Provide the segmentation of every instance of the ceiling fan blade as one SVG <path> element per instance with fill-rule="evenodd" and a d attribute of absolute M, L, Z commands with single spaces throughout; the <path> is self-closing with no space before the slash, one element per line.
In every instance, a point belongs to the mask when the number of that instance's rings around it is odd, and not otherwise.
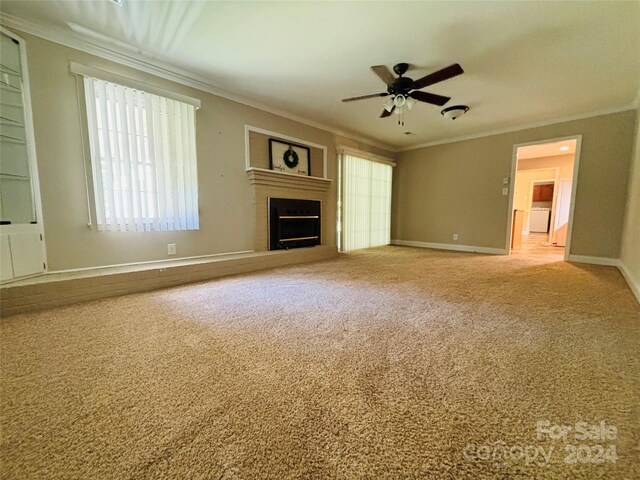
<path fill-rule="evenodd" d="M 394 82 L 396 78 L 388 68 L 387 66 L 383 65 L 378 65 L 369 67 L 388 85 Z"/>
<path fill-rule="evenodd" d="M 464 71 L 459 64 L 454 64 L 414 81 L 412 88 L 415 89 L 419 89 L 435 84 L 464 73 Z"/>
<path fill-rule="evenodd" d="M 365 99 L 379 97 L 383 97 L 389 95 L 387 92 L 382 92 L 384 93 L 381 93 L 366 95 L 355 97 L 353 97 L 342 99 L 342 102 L 350 102 L 352 101 Z"/>
<path fill-rule="evenodd" d="M 395 109 L 395 104 L 391 109 L 390 111 L 384 109 L 379 118 L 385 118 L 389 116 L 393 113 Z"/>
<path fill-rule="evenodd" d="M 443 96 L 421 91 L 414 91 L 410 93 L 410 97 L 420 101 L 436 105 L 441 106 L 445 105 L 450 99 L 450 97 Z"/>

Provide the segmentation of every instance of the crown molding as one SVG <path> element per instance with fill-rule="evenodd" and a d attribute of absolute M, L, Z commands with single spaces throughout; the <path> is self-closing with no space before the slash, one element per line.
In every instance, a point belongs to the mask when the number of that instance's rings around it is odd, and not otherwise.
<path fill-rule="evenodd" d="M 318 129 L 357 141 L 373 147 L 384 149 L 395 153 L 397 147 L 374 140 L 349 131 L 344 131 L 328 125 L 231 93 L 212 84 L 205 77 L 175 66 L 159 59 L 132 51 L 126 51 L 115 44 L 101 45 L 95 40 L 86 35 L 62 28 L 42 23 L 24 19 L 2 12 L 0 16 L 0 24 L 6 27 L 15 29 L 37 37 L 97 56 L 104 59 L 171 81 L 187 86 L 257 109 Z"/>
<path fill-rule="evenodd" d="M 237 95 L 211 84 L 207 78 L 148 55 L 144 55 L 139 51 L 127 50 L 114 43 L 108 46 L 102 45 L 90 37 L 73 31 L 58 27 L 20 18 L 0 11 L 0 25 L 18 30 L 40 38 L 91 54 L 110 61 L 229 100 L 254 108 L 315 128 L 360 142 L 369 146 L 386 150 L 392 153 L 397 153 L 446 144 L 524 130 L 631 110 L 640 109 L 640 88 L 633 102 L 624 106 L 606 109 L 570 116 L 557 118 L 450 138 L 401 147 L 381 142 L 354 132 L 346 131 Z"/>
<path fill-rule="evenodd" d="M 605 109 L 588 113 L 535 122 L 518 126 L 499 129 L 489 131 L 446 139 L 409 146 L 400 148 L 396 150 L 397 153 L 451 143 L 480 138 L 507 133 L 517 132 L 524 130 L 572 121 L 590 118 L 603 115 L 613 114 L 636 109 L 635 102 L 625 106 Z"/>

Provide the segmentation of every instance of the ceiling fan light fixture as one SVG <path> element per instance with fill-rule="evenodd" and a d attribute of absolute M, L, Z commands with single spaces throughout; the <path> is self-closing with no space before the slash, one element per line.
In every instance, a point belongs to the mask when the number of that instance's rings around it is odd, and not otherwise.
<path fill-rule="evenodd" d="M 400 108 L 404 107 L 407 102 L 407 98 L 403 95 L 399 94 L 394 97 L 393 102 L 396 107 Z"/>
<path fill-rule="evenodd" d="M 469 110 L 469 107 L 465 105 L 457 105 L 449 107 L 442 110 L 441 113 L 446 119 L 454 120 L 463 115 Z"/>
<path fill-rule="evenodd" d="M 344 98 L 341 102 L 349 102 L 388 96 L 392 97 L 384 103 L 382 112 L 378 118 L 387 118 L 394 113 L 398 115 L 398 125 L 403 126 L 405 112 L 412 109 L 416 102 L 421 102 L 442 107 L 452 98 L 423 91 L 421 89 L 444 81 L 464 73 L 462 67 L 456 63 L 415 80 L 404 76 L 409 67 L 409 63 L 398 63 L 394 67 L 395 76 L 386 65 L 374 65 L 369 68 L 384 82 L 387 88 L 383 92 Z M 463 114 L 469 107 L 464 107 Z M 458 114 L 451 118 L 457 118 Z"/>

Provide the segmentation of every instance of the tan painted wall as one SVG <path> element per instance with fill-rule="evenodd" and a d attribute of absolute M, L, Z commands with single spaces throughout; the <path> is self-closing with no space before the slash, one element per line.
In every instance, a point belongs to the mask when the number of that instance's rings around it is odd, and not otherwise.
<path fill-rule="evenodd" d="M 505 248 L 509 196 L 501 196 L 502 179 L 511 175 L 512 145 L 579 134 L 583 135 L 576 200 L 571 254 L 615 258 L 619 256 L 635 120 L 635 110 L 623 112 L 424 148 L 396 154 L 397 164 L 394 174 L 392 217 L 392 239 L 468 245 L 495 248 Z M 453 232 L 460 234 L 457 242 L 452 241 Z"/>
<path fill-rule="evenodd" d="M 636 289 L 636 296 L 640 290 L 640 118 L 637 118 L 636 125 L 634 153 L 631 166 L 628 199 L 622 242 L 620 259 L 626 270 L 631 277 Z"/>
<path fill-rule="evenodd" d="M 328 146 L 328 177 L 335 179 L 337 166 L 335 145 L 341 138 L 329 132 L 315 128 L 185 86 L 17 31 L 26 42 L 33 108 L 36 143 L 43 206 L 44 222 L 49 270 L 56 270 L 204 255 L 253 249 L 254 242 L 252 192 L 245 168 L 244 128 L 246 124 Z M 200 230 L 175 232 L 96 232 L 87 227 L 88 211 L 85 183 L 82 132 L 79 111 L 84 105 L 78 103 L 76 79 L 69 71 L 70 61 L 109 71 L 201 99 L 202 107 L 197 113 L 197 133 Z M 327 205 L 327 224 L 335 225 L 336 182 L 332 183 L 328 195 L 331 205 Z M 177 243 L 178 256 L 167 257 L 167 243 Z M 324 239 L 328 245 L 335 245 L 335 229 Z"/>

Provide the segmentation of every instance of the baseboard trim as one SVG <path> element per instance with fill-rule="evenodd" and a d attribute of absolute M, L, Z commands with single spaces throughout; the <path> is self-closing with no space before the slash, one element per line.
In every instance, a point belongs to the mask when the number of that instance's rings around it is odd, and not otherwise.
<path fill-rule="evenodd" d="M 615 258 L 575 255 L 570 254 L 568 258 L 569 262 L 590 264 L 597 265 L 606 266 L 610 266 L 619 267 L 619 260 Z"/>
<path fill-rule="evenodd" d="M 451 244 L 437 243 L 414 241 L 407 240 L 391 239 L 391 245 L 406 246 L 434 249 L 458 251 L 462 252 L 477 253 L 500 255 L 504 255 L 508 253 L 503 249 L 487 247 L 465 245 Z"/>
<path fill-rule="evenodd" d="M 639 304 L 640 302 L 640 282 L 635 280 L 632 276 L 629 270 L 623 262 L 620 259 L 617 266 L 627 283 L 630 289 L 636 298 Z"/>

